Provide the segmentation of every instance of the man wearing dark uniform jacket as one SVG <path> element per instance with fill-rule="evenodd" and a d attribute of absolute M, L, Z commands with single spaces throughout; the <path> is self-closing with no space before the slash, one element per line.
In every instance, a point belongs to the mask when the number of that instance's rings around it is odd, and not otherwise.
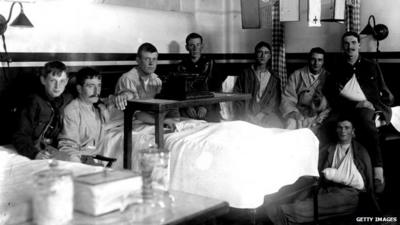
<path fill-rule="evenodd" d="M 57 61 L 45 63 L 43 74 L 40 75 L 40 81 L 43 86 L 38 93 L 29 96 L 27 103 L 25 104 L 20 113 L 17 129 L 13 136 L 13 144 L 19 154 L 23 155 L 31 159 L 47 159 L 53 157 L 52 155 L 57 147 L 57 138 L 62 126 L 62 112 L 64 107 L 72 100 L 72 96 L 64 92 L 69 79 L 64 63 Z"/>

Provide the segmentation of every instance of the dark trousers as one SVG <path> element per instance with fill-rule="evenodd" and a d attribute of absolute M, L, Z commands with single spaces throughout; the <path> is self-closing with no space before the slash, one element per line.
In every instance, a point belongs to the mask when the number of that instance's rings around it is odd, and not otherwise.
<path fill-rule="evenodd" d="M 309 223 L 314 221 L 314 201 L 313 196 L 316 184 L 313 186 L 299 186 L 297 181 L 295 184 L 280 190 L 276 195 L 279 195 L 279 199 L 265 207 L 269 219 L 276 225 L 283 225 L 294 224 Z M 328 185 L 320 188 L 318 192 L 318 218 L 322 220 L 351 214 L 355 212 L 357 208 L 359 200 L 359 191 L 353 188 L 340 185 Z"/>
<path fill-rule="evenodd" d="M 382 154 L 380 146 L 379 134 L 375 124 L 374 117 L 375 111 L 365 108 L 354 109 L 354 116 L 356 139 L 359 142 L 366 148 L 371 158 L 373 168 L 374 167 L 382 167 L 383 165 Z"/>

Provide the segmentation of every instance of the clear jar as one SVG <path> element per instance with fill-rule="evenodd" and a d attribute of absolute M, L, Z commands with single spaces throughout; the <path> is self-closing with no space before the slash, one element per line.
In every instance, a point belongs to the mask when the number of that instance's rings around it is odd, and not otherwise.
<path fill-rule="evenodd" d="M 156 146 L 150 145 L 148 148 L 140 150 L 140 170 L 142 178 L 142 196 L 144 201 L 148 201 L 146 200 L 152 201 L 154 196 L 153 182 L 152 175 L 154 169 L 158 162 L 158 158 L 159 154 L 158 150 Z"/>
<path fill-rule="evenodd" d="M 139 151 L 139 165 L 142 178 L 142 198 L 129 206 L 126 205 L 127 200 L 122 197 L 121 211 L 124 211 L 124 215 L 131 224 L 142 224 L 144 220 L 149 224 L 163 224 L 167 218 L 163 216 L 150 216 L 155 214 L 166 215 L 170 215 L 171 212 L 166 213 L 166 210 L 170 210 L 175 198 L 169 193 L 169 153 L 161 150 L 155 144 L 151 144 L 146 148 Z"/>
<path fill-rule="evenodd" d="M 73 186 L 72 173 L 71 171 L 58 168 L 58 164 L 56 160 L 51 160 L 49 164 L 50 168 L 39 172 L 34 175 L 33 213 L 34 222 L 38 225 L 61 225 L 68 224 L 73 218 Z"/>
<path fill-rule="evenodd" d="M 148 148 L 140 150 L 140 167 L 142 178 L 142 197 L 145 202 L 153 203 L 159 206 L 164 207 L 171 205 L 174 200 L 169 191 L 170 180 L 169 153 L 163 149 L 159 149 L 156 145 L 150 145 Z"/>

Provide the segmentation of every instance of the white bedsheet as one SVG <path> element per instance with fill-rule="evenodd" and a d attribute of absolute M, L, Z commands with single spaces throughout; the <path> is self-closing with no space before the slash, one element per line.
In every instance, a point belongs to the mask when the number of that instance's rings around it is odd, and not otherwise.
<path fill-rule="evenodd" d="M 100 154 L 109 157 L 116 158 L 117 160 L 112 167 L 114 169 L 123 169 L 123 127 L 121 123 L 117 121 L 112 122 L 114 123 L 108 125 L 108 129 L 105 136 L 103 141 L 100 147 Z M 142 149 L 148 148 L 150 144 L 154 146 L 155 142 L 154 132 L 155 132 L 154 126 L 148 125 L 135 121 L 133 124 L 132 139 L 132 168 L 135 172 L 139 172 L 138 161 L 138 151 Z M 189 130 L 193 130 L 190 132 L 194 132 L 198 129 L 202 129 L 201 128 L 209 125 L 207 122 L 199 120 L 185 120 L 180 122 L 176 125 L 179 132 Z M 176 135 L 176 133 L 165 134 L 164 137 L 168 137 L 170 135 Z"/>
<path fill-rule="evenodd" d="M 394 128 L 399 132 L 400 132 L 400 106 L 394 106 L 396 107 L 392 107 L 392 116 L 391 121 L 390 121 Z"/>
<path fill-rule="evenodd" d="M 273 129 L 264 128 L 240 121 L 223 122 L 214 124 L 197 121 L 186 121 L 178 124 L 181 131 L 165 135 L 165 146 L 171 153 L 171 189 L 210 197 L 227 201 L 232 207 L 243 208 L 254 208 L 260 206 L 263 202 L 264 196 L 275 192 L 284 185 L 291 184 L 299 177 L 305 175 L 318 176 L 318 141 L 314 134 L 308 129 L 293 130 Z M 134 131 L 132 137 L 133 150 L 132 163 L 134 171 L 138 169 L 137 151 L 146 147 L 150 143 L 154 143 L 154 127 L 148 126 Z M 103 155 L 119 158 L 120 163 L 114 164 L 121 168 L 123 145 L 122 130 L 115 129 L 108 137 L 106 142 L 108 150 Z"/>
<path fill-rule="evenodd" d="M 244 122 L 238 121 L 213 124 L 196 132 L 183 132 L 167 136 L 166 141 L 166 147 L 171 150 L 171 189 L 183 191 L 228 201 L 230 206 L 240 208 L 254 208 L 263 204 L 264 196 L 275 192 L 284 185 L 293 183 L 301 176 L 305 175 L 318 176 L 318 140 L 309 129 L 290 130 L 276 129 L 267 129 Z"/>

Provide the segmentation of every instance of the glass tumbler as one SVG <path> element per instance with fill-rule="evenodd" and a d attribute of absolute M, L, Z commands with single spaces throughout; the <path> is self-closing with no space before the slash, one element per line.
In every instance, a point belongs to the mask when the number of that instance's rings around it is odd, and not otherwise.
<path fill-rule="evenodd" d="M 173 198 L 169 191 L 169 180 L 170 176 L 169 165 L 169 152 L 160 149 L 155 145 L 150 145 L 149 147 L 140 151 L 140 167 L 142 179 L 142 195 L 143 201 L 152 204 L 156 205 L 163 208 L 173 203 Z"/>

